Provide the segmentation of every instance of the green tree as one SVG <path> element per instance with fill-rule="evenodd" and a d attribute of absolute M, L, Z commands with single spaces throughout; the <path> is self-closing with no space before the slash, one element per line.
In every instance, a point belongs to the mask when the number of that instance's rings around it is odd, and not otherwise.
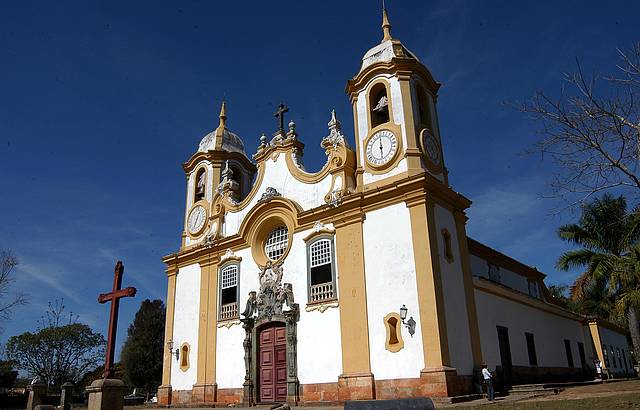
<path fill-rule="evenodd" d="M 13 387 L 16 381 L 19 371 L 15 370 L 16 362 L 9 360 L 0 360 L 0 389 L 8 389 Z"/>
<path fill-rule="evenodd" d="M 32 376 L 39 376 L 49 387 L 58 387 L 67 382 L 77 383 L 88 370 L 93 368 L 103 359 L 105 341 L 101 334 L 93 332 L 89 326 L 77 322 L 77 317 L 70 314 L 67 319 L 64 314 L 64 304 L 56 300 L 55 304 L 49 303 L 49 309 L 41 319 L 40 328 L 33 333 L 29 332 L 9 338 L 6 347 L 7 356 L 16 362 L 20 368 L 25 370 Z"/>
<path fill-rule="evenodd" d="M 558 231 L 560 238 L 581 248 L 566 252 L 557 260 L 557 268 L 567 271 L 576 268 L 585 269 L 576 279 L 571 289 L 571 299 L 580 305 L 583 313 L 594 314 L 616 320 L 616 313 L 622 315 L 628 324 L 636 357 L 640 357 L 640 328 L 638 313 L 640 306 L 639 270 L 640 266 L 640 214 L 638 210 L 628 211 L 626 200 L 621 196 L 616 198 L 608 193 L 599 198 L 582 206 L 582 214 L 578 223 L 561 226 Z"/>
<path fill-rule="evenodd" d="M 126 382 L 130 385 L 136 387 L 144 387 L 148 394 L 156 389 L 161 383 L 164 346 L 165 306 L 161 300 L 151 301 L 147 299 L 142 302 L 133 322 L 128 329 L 128 336 L 124 344 L 121 355 L 121 361 L 123 368 Z"/>

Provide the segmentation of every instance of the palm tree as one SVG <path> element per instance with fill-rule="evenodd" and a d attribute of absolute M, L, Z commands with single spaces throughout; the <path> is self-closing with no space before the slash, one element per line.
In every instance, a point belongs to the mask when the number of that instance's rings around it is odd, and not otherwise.
<path fill-rule="evenodd" d="M 580 306 L 584 313 L 601 316 L 606 312 L 609 319 L 625 318 L 630 331 L 636 359 L 640 358 L 640 328 L 638 312 L 640 307 L 640 213 L 638 209 L 628 212 L 626 200 L 621 196 L 617 198 L 606 193 L 603 197 L 583 206 L 581 218 L 578 223 L 561 226 L 557 231 L 560 238 L 581 248 L 565 252 L 558 260 L 555 266 L 564 271 L 576 268 L 585 269 L 576 279 L 571 289 L 571 299 Z"/>

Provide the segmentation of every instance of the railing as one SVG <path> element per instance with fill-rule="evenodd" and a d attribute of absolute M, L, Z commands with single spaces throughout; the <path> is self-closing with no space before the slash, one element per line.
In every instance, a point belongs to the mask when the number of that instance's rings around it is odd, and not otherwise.
<path fill-rule="evenodd" d="M 238 317 L 238 307 L 237 302 L 232 302 L 234 303 L 226 304 L 221 306 L 220 316 L 220 320 L 224 320 L 231 319 Z"/>
<path fill-rule="evenodd" d="M 329 282 L 316 285 L 312 285 L 310 288 L 310 303 L 315 303 L 333 299 L 335 298 L 334 293 L 333 284 L 332 282 Z"/>

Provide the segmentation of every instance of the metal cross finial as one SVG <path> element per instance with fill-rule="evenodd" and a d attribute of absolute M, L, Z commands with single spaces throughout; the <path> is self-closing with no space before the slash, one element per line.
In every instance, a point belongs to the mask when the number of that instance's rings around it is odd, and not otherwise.
<path fill-rule="evenodd" d="M 288 112 L 289 110 L 282 102 L 278 107 L 278 109 L 274 115 L 275 117 L 279 119 L 279 131 L 284 132 L 284 113 Z"/>

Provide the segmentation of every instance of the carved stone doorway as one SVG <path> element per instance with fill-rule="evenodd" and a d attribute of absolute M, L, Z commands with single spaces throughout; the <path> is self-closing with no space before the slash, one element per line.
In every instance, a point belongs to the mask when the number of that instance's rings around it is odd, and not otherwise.
<path fill-rule="evenodd" d="M 258 330 L 258 359 L 257 363 L 258 369 L 257 385 L 258 395 L 258 402 L 262 403 L 283 402 L 287 401 L 287 390 L 286 327 L 283 323 L 273 322 L 267 324 Z"/>

